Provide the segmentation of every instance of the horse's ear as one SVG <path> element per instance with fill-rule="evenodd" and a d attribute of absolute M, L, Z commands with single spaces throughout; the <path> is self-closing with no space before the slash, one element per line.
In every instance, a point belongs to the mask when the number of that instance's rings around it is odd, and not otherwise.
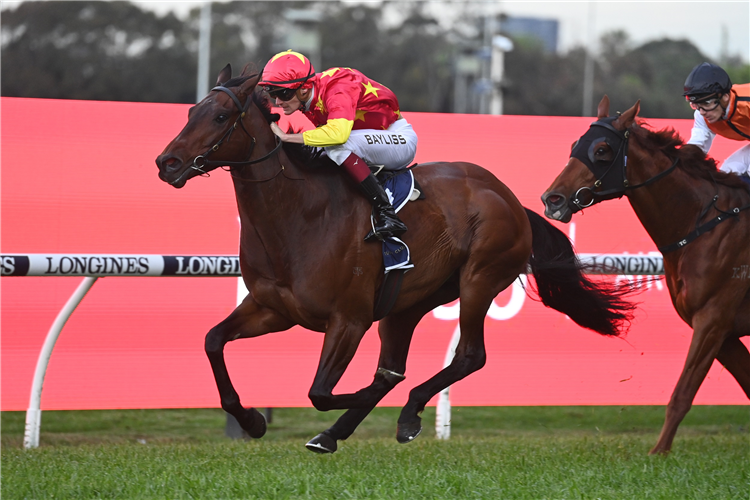
<path fill-rule="evenodd" d="M 227 64 L 220 72 L 217 79 L 216 84 L 218 86 L 222 85 L 230 79 L 232 74 L 231 64 Z"/>
<path fill-rule="evenodd" d="M 640 110 L 640 100 L 638 100 L 633 107 L 622 113 L 618 119 L 617 118 L 618 123 L 622 125 L 624 129 L 628 129 L 633 123 Z"/>
<path fill-rule="evenodd" d="M 254 65 L 250 63 L 247 63 L 243 68 L 242 72 L 241 72 L 240 76 L 247 76 L 254 72 Z"/>
<path fill-rule="evenodd" d="M 605 94 L 599 104 L 597 110 L 597 119 L 605 118 L 609 116 L 609 110 L 610 102 L 608 96 Z"/>
<path fill-rule="evenodd" d="M 259 76 L 255 76 L 257 77 L 250 78 L 243 82 L 240 87 L 240 92 L 246 93 L 250 93 L 260 80 Z"/>

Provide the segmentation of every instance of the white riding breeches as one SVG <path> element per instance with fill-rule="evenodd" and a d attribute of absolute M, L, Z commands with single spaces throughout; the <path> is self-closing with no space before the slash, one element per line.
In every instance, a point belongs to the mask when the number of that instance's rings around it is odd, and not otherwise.
<path fill-rule="evenodd" d="M 739 175 L 743 174 L 750 175 L 750 144 L 747 144 L 736 151 L 724 160 L 719 169 L 724 172 L 731 172 Z"/>
<path fill-rule="evenodd" d="M 416 134 L 406 119 L 402 118 L 395 122 L 386 130 L 361 129 L 357 130 L 352 130 L 347 141 L 341 145 L 325 147 L 325 152 L 337 165 L 341 165 L 352 152 L 370 164 L 383 165 L 385 170 L 398 170 L 408 167 L 414 159 L 418 140 Z"/>

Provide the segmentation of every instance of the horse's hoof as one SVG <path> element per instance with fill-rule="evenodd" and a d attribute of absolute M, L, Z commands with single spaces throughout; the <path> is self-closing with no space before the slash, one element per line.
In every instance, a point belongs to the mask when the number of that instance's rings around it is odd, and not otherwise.
<path fill-rule="evenodd" d="M 402 444 L 411 442 L 420 434 L 422 430 L 421 421 L 416 421 L 418 422 L 404 424 L 400 423 L 398 424 L 397 433 L 397 441 Z"/>
<path fill-rule="evenodd" d="M 241 426 L 250 437 L 257 439 L 263 437 L 268 429 L 264 415 L 259 412 L 254 408 L 249 408 L 242 421 L 238 420 Z"/>
<path fill-rule="evenodd" d="M 670 449 L 664 449 L 656 447 L 654 447 L 649 453 L 650 456 L 663 456 L 665 457 L 670 454 Z"/>
<path fill-rule="evenodd" d="M 334 453 L 337 449 L 337 444 L 336 440 L 326 434 L 322 433 L 312 439 L 305 445 L 307 449 L 313 452 L 321 454 Z"/>

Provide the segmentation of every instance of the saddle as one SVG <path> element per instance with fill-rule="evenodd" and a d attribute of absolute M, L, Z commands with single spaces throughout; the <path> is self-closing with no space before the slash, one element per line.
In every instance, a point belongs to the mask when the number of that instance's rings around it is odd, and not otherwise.
<path fill-rule="evenodd" d="M 406 168 L 399 170 L 394 170 L 388 171 L 384 170 L 384 165 L 367 164 L 370 170 L 376 178 L 385 189 L 389 188 L 391 183 L 390 181 L 394 178 L 410 172 L 415 167 L 419 164 L 415 163 Z M 412 173 L 413 183 L 413 189 L 408 197 L 408 201 L 415 201 L 418 199 L 425 199 L 423 191 L 416 178 Z M 394 203 L 394 211 L 398 212 L 403 205 L 397 207 Z"/>

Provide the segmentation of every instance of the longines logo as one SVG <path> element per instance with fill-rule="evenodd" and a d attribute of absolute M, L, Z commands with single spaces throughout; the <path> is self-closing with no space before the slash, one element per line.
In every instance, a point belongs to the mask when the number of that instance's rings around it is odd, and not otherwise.
<path fill-rule="evenodd" d="M 240 262 L 238 256 L 178 256 L 142 255 L 60 254 L 49 254 L 9 255 L 0 255 L 0 271 L 3 276 L 207 276 L 240 276 Z"/>
<path fill-rule="evenodd" d="M 109 274 L 116 275 L 144 275 L 148 273 L 149 269 L 149 263 L 147 258 L 135 256 L 62 256 L 58 258 L 46 257 L 47 267 L 44 274 L 59 275 L 105 275 Z"/>
<path fill-rule="evenodd" d="M 659 275 L 664 273 L 663 260 L 659 257 L 653 257 L 642 255 L 624 255 L 620 256 L 600 256 L 592 257 L 591 260 L 594 267 L 599 270 L 606 271 L 616 270 L 622 274 L 641 275 Z"/>
<path fill-rule="evenodd" d="M 239 258 L 237 257 L 197 256 L 176 256 L 178 257 L 165 258 L 165 266 L 164 275 L 240 275 Z M 171 262 L 173 258 L 175 262 Z"/>

